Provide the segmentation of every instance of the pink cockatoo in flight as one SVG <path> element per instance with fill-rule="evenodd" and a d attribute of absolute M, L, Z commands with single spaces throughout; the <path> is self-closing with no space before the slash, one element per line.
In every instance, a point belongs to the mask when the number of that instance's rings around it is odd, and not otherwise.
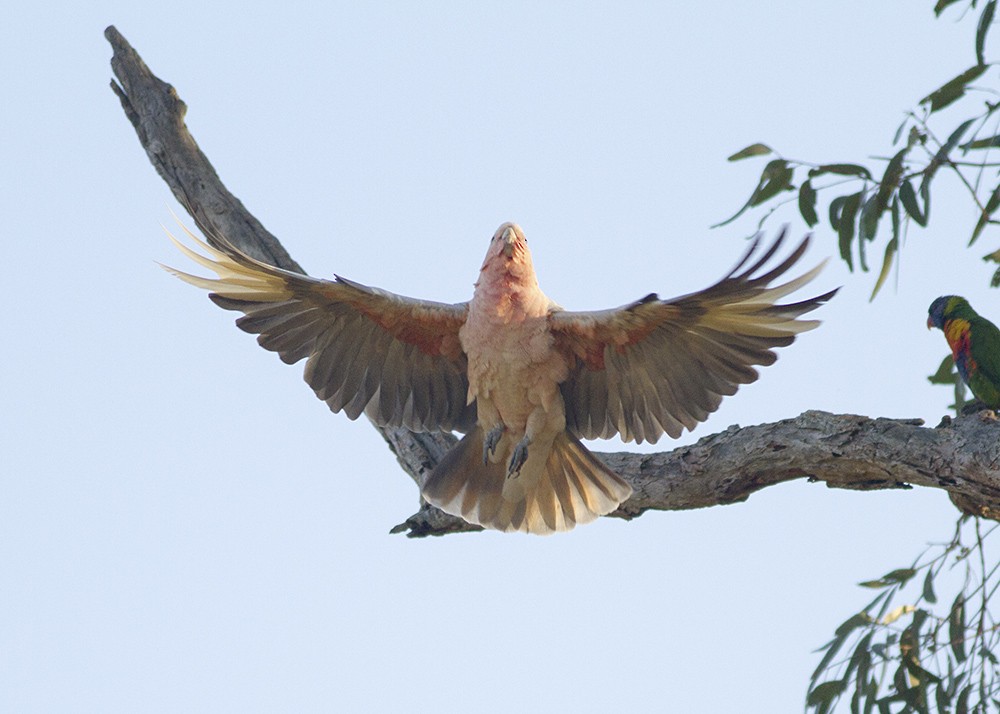
<path fill-rule="evenodd" d="M 579 439 L 608 438 L 654 442 L 665 433 L 674 439 L 708 417 L 726 396 L 759 377 L 752 365 L 770 365 L 777 359 L 773 349 L 791 344 L 798 333 L 814 328 L 819 321 L 797 319 L 831 298 L 837 290 L 783 306 L 775 302 L 815 278 L 823 264 L 792 280 L 772 287 L 805 253 L 808 237 L 779 265 L 764 271 L 783 241 L 783 234 L 752 263 L 759 237 L 730 273 L 708 289 L 666 301 L 652 294 L 621 308 L 586 312 L 565 311 L 539 289 L 524 233 L 515 223 L 503 223 L 492 238 L 470 302 L 449 304 L 412 299 L 344 279 L 320 280 L 258 262 L 220 239 L 214 248 L 188 233 L 208 257 L 174 241 L 184 253 L 219 276 L 210 280 L 167 268 L 188 283 L 211 291 L 210 298 L 221 307 L 246 313 L 236 323 L 289 365 L 306 358 L 304 379 L 331 409 L 355 419 L 363 413 L 380 426 L 403 426 L 413 431 L 454 430 L 465 434 L 428 476 L 422 488 L 423 498 L 444 511 L 488 528 L 542 534 L 565 531 L 613 511 L 633 493 L 631 487 L 588 450 Z"/>

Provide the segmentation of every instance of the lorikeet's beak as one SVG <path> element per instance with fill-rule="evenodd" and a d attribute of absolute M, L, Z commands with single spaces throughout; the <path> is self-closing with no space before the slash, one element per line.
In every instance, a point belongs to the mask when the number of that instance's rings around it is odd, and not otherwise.
<path fill-rule="evenodd" d="M 926 324 L 928 330 L 933 328 L 934 326 L 932 317 L 929 316 L 927 319 Z"/>

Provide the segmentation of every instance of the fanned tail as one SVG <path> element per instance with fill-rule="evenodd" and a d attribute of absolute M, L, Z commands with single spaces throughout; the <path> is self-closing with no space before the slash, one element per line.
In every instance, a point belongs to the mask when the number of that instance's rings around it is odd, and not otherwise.
<path fill-rule="evenodd" d="M 566 432 L 557 435 L 548 449 L 537 443 L 530 447 L 528 460 L 516 476 L 508 478 L 505 458 L 483 464 L 483 430 L 478 426 L 449 451 L 430 475 L 422 490 L 423 497 L 441 510 L 487 528 L 503 531 L 518 531 L 542 535 L 569 530 L 613 511 L 632 494 L 631 487 L 601 462 L 574 437 Z"/>

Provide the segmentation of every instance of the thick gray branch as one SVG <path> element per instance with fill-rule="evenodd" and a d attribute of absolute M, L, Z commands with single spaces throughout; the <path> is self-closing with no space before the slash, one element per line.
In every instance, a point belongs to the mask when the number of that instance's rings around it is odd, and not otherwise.
<path fill-rule="evenodd" d="M 104 32 L 113 49 L 111 64 L 118 83 L 111 81 L 111 88 L 120 99 L 122 106 L 151 162 L 177 199 L 210 241 L 214 235 L 222 235 L 250 255 L 285 269 L 305 273 L 284 248 L 222 183 L 211 164 L 188 131 L 184 121 L 187 108 L 172 86 L 153 75 L 141 58 L 114 26 L 109 26 Z"/>
<path fill-rule="evenodd" d="M 764 487 L 799 478 L 825 482 L 829 487 L 862 490 L 905 488 L 921 486 L 945 489 L 963 510 L 994 519 L 1000 514 L 1000 424 L 991 411 L 964 416 L 954 421 L 947 419 L 936 428 L 924 428 L 920 419 L 888 419 L 808 411 L 797 417 L 769 424 L 727 430 L 671 452 L 646 456 L 623 453 L 601 455 L 604 460 L 632 484 L 636 494 L 616 514 L 627 518 L 651 509 L 688 509 L 742 501 Z"/>
<path fill-rule="evenodd" d="M 649 455 L 625 453 L 599 455 L 634 487 L 635 494 L 613 515 L 628 519 L 648 511 L 698 508 L 741 501 L 760 488 L 798 478 L 823 481 L 832 487 L 858 489 L 908 488 L 913 485 L 944 488 L 962 510 L 995 519 L 1000 515 L 1000 422 L 977 415 L 967 416 L 934 429 L 924 428 L 919 420 L 872 419 L 858 416 L 807 412 L 793 419 L 740 429 L 735 427 L 670 452 Z M 113 49 L 112 68 L 119 82 L 111 84 L 154 167 L 208 238 L 218 234 L 248 253 L 283 268 L 304 273 L 273 235 L 226 189 L 182 121 L 187 108 L 170 85 L 157 78 L 113 26 L 104 32 Z M 413 434 L 403 429 L 379 429 L 404 469 L 419 486 L 455 439 L 447 434 Z M 419 512 L 392 530 L 415 536 L 481 530 L 424 504 Z"/>
<path fill-rule="evenodd" d="M 613 516 L 630 519 L 650 510 L 677 510 L 707 507 L 744 501 L 753 493 L 768 486 L 800 478 L 824 482 L 830 487 L 859 490 L 904 489 L 921 486 L 944 489 L 962 511 L 1000 521 L 1000 423 L 990 411 L 945 420 L 938 428 L 925 428 L 919 419 L 887 419 L 809 411 L 789 420 L 742 428 L 734 427 L 669 452 L 653 454 L 618 453 L 596 454 L 633 486 L 634 494 Z M 397 528 L 410 530 L 412 536 L 473 529 L 458 520 L 423 509 Z"/>

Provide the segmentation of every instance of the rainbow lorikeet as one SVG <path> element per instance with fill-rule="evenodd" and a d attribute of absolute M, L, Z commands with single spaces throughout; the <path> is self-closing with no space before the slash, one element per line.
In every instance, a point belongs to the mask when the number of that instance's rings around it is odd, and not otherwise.
<path fill-rule="evenodd" d="M 952 351 L 954 362 L 961 377 L 976 398 L 992 409 L 1000 408 L 1000 330 L 994 324 L 977 314 L 966 299 L 958 296 L 943 296 L 934 300 L 929 308 L 927 326 L 941 328 Z"/>

